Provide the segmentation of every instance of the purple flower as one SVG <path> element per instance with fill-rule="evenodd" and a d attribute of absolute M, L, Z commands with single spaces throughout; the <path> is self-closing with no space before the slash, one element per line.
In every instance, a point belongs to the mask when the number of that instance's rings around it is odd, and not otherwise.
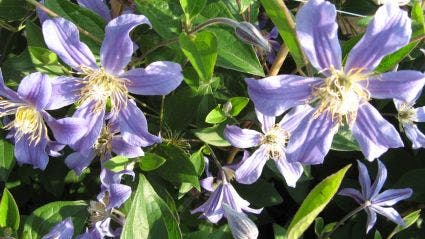
<path fill-rule="evenodd" d="M 379 99 L 396 99 L 406 101 L 413 99 L 422 89 L 425 82 L 425 77 L 423 73 L 416 71 L 405 70 L 380 74 L 372 73 L 383 57 L 399 49 L 408 43 L 411 35 L 411 21 L 408 17 L 406 12 L 400 9 L 396 4 L 388 3 L 379 8 L 368 27 L 364 36 L 351 51 L 343 69 L 342 64 L 341 48 L 338 42 L 335 5 L 323 0 L 311 0 L 300 9 L 296 18 L 297 33 L 302 46 L 311 63 L 324 77 L 306 77 L 291 75 L 279 75 L 258 80 L 252 79 L 246 79 L 249 94 L 257 109 L 265 115 L 278 115 L 290 108 L 302 104 L 311 103 L 315 105 L 315 110 L 302 120 L 299 127 L 295 130 L 288 144 L 287 155 L 289 161 L 302 158 L 304 162 L 312 164 L 322 163 L 325 156 L 330 148 L 334 134 L 338 131 L 339 126 L 348 124 L 364 155 L 370 161 L 380 156 L 390 148 L 402 147 L 403 143 L 396 129 L 380 115 L 378 111 L 368 102 L 371 97 Z"/>
<path fill-rule="evenodd" d="M 107 21 L 109 22 L 113 18 L 112 14 L 104 0 L 77 0 L 78 4 L 82 6 L 91 10 L 96 13 Z M 130 4 L 130 0 L 129 3 L 124 4 L 123 14 L 124 13 L 133 13 L 135 9 L 134 8 L 134 3 Z"/>
<path fill-rule="evenodd" d="M 18 162 L 22 164 L 31 164 L 34 168 L 45 169 L 48 163 L 48 155 L 55 156 L 59 156 L 59 152 L 64 146 L 61 144 L 72 144 L 81 138 L 86 130 L 86 124 L 85 120 L 76 118 L 67 118 L 56 120 L 45 111 L 59 109 L 60 99 L 56 98 L 57 91 L 51 84 L 52 79 L 47 76 L 40 73 L 33 73 L 25 77 L 20 83 L 17 92 L 13 91 L 5 85 L 0 70 L 0 96 L 4 97 L 0 102 L 0 117 L 14 115 L 14 120 L 4 119 L 9 122 L 4 127 L 10 131 L 7 137 L 12 138 L 15 144 L 14 154 Z M 49 138 L 47 125 L 51 129 L 55 138 L 60 144 L 53 141 Z"/>
<path fill-rule="evenodd" d="M 390 189 L 380 193 L 379 192 L 382 188 L 387 176 L 387 171 L 384 165 L 381 161 L 378 160 L 378 172 L 374 183 L 372 185 L 366 166 L 359 161 L 358 160 L 359 180 L 361 188 L 361 192 L 352 188 L 344 188 L 338 193 L 339 195 L 348 196 L 354 199 L 358 204 L 363 205 L 368 217 L 367 220 L 367 227 L 366 232 L 368 232 L 375 224 L 377 217 L 377 213 L 382 215 L 399 225 L 404 226 L 406 225 L 397 211 L 393 208 L 391 206 L 402 200 L 409 198 L 412 194 L 412 190 L 410 188 L 398 189 Z"/>
<path fill-rule="evenodd" d="M 42 239 L 70 239 L 73 237 L 74 231 L 74 227 L 71 218 L 67 218 L 53 227 L 49 233 L 42 237 Z"/>
<path fill-rule="evenodd" d="M 86 44 L 79 40 L 79 32 L 74 24 L 62 18 L 47 19 L 43 24 L 43 35 L 49 49 L 53 51 L 67 64 L 77 71 L 80 77 L 59 77 L 55 83 L 56 87 L 61 90 L 62 95 L 58 96 L 62 99 L 63 106 L 78 102 L 79 106 L 73 116 L 87 119 L 89 123 L 89 128 L 86 135 L 80 140 L 70 146 L 75 150 L 81 152 L 87 150 L 93 146 L 101 131 L 105 117 L 106 105 L 110 102 L 110 117 L 116 119 L 124 141 L 134 146 L 146 146 L 161 141 L 159 137 L 153 135 L 148 132 L 146 119 L 143 113 L 136 105 L 135 101 L 131 99 L 130 93 L 141 95 L 166 95 L 175 89 L 181 82 L 183 78 L 180 65 L 171 62 L 161 61 L 152 63 L 144 69 L 140 68 L 124 71 L 135 49 L 135 45 L 130 38 L 129 34 L 132 29 L 141 24 L 150 24 L 147 18 L 141 15 L 125 14 L 110 21 L 106 27 L 106 32 L 100 53 L 100 60 L 102 67 L 97 66 L 94 56 Z"/>
<path fill-rule="evenodd" d="M 398 111 L 398 118 L 400 125 L 403 129 L 407 137 L 411 140 L 412 144 L 412 148 L 416 149 L 419 148 L 425 147 L 425 135 L 420 131 L 415 123 L 418 122 L 425 122 L 425 107 L 414 108 L 415 100 L 409 102 L 405 102 L 397 100 L 394 100 L 395 107 Z"/>
<path fill-rule="evenodd" d="M 268 55 L 267 59 L 268 63 L 273 64 L 275 60 L 276 56 L 276 53 L 280 50 L 281 44 L 276 40 L 278 37 L 279 33 L 276 27 L 273 27 L 272 29 L 265 37 L 269 43 L 271 47 L 271 51 Z"/>
<path fill-rule="evenodd" d="M 215 179 L 208 170 L 208 159 L 206 159 L 207 165 L 207 171 L 206 169 L 207 178 L 201 180 L 201 186 L 207 191 L 211 192 L 211 194 L 206 202 L 199 207 L 191 211 L 192 214 L 199 212 L 211 222 L 216 223 L 225 215 L 224 206 L 226 204 L 234 210 L 240 213 L 245 212 L 249 212 L 259 214 L 263 209 L 253 209 L 249 207 L 250 203 L 239 196 L 235 189 L 230 183 L 231 176 L 235 172 L 229 167 L 222 167 L 219 172 L 219 176 Z"/>
<path fill-rule="evenodd" d="M 291 134 L 295 130 L 299 123 L 312 109 L 310 106 L 300 106 L 295 108 L 285 115 L 279 123 L 275 123 L 275 117 L 266 116 L 257 111 L 257 117 L 261 125 L 262 133 L 249 129 L 242 129 L 237 126 L 227 126 L 224 132 L 226 139 L 234 146 L 240 148 L 245 148 L 258 147 L 252 155 L 245 160 L 241 164 L 237 169 L 235 173 L 237 181 L 244 184 L 250 184 L 255 182 L 260 176 L 264 166 L 268 159 L 273 159 L 277 167 L 285 179 L 289 186 L 294 187 L 297 181 L 302 174 L 303 168 L 299 161 L 288 161 L 286 157 L 286 146 Z"/>

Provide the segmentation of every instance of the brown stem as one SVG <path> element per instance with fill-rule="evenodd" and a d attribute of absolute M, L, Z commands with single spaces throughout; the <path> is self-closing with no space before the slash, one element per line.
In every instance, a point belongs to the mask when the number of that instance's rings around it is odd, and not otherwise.
<path fill-rule="evenodd" d="M 268 73 L 268 76 L 274 76 L 278 74 L 289 52 L 289 51 L 288 47 L 284 44 L 282 44 L 278 53 L 277 54 L 276 58 L 271 67 Z"/>

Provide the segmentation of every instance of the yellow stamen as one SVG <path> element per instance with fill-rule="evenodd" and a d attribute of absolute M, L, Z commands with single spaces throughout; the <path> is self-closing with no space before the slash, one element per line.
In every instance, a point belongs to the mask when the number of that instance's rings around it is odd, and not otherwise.
<path fill-rule="evenodd" d="M 25 135 L 29 135 L 29 139 L 30 143 L 38 144 L 43 137 L 47 138 L 47 131 L 42 116 L 34 107 L 27 105 L 23 105 L 16 108 L 15 119 L 4 127 L 9 130 L 14 127 L 16 131 L 15 134 L 15 140 L 19 140 Z"/>
<path fill-rule="evenodd" d="M 286 146 L 289 140 L 290 134 L 288 131 L 282 128 L 278 125 L 276 124 L 265 134 L 262 140 L 261 144 L 267 145 L 268 150 L 271 158 L 277 160 L 281 158 L 285 152 L 283 150 Z"/>
<path fill-rule="evenodd" d="M 398 119 L 401 124 L 412 124 L 415 119 L 415 112 L 414 107 L 405 102 L 400 105 L 398 115 Z"/>

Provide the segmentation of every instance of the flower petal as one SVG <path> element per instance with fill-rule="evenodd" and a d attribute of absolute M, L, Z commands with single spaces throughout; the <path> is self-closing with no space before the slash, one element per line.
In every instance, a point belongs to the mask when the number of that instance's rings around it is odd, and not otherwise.
<path fill-rule="evenodd" d="M 372 204 L 370 207 L 370 209 L 384 216 L 395 223 L 404 227 L 405 225 L 405 224 L 399 213 L 393 208 L 389 207 L 383 207 L 376 205 Z"/>
<path fill-rule="evenodd" d="M 131 195 L 131 191 L 132 193 L 131 187 L 123 184 L 111 184 L 109 188 L 109 204 L 106 209 L 108 210 L 112 208 L 119 208 Z"/>
<path fill-rule="evenodd" d="M 230 183 L 224 183 L 223 188 L 223 201 L 221 206 L 221 210 L 223 210 L 223 204 L 226 204 L 233 208 L 234 210 L 239 212 L 243 212 L 243 211 L 257 214 L 261 213 L 262 209 L 254 209 L 249 207 L 250 203 L 246 200 L 241 197 Z"/>
<path fill-rule="evenodd" d="M 102 65 L 108 73 L 113 74 L 118 74 L 126 67 L 129 62 L 134 51 L 134 44 L 131 39 L 129 35 L 131 30 L 137 26 L 141 24 L 146 24 L 151 25 L 149 21 L 145 16 L 141 15 L 128 14 L 124 14 L 109 22 L 105 29 L 105 37 L 100 50 L 101 54 L 100 58 Z"/>
<path fill-rule="evenodd" d="M 362 38 L 351 51 L 347 59 L 345 68 L 346 72 L 350 71 L 352 69 L 361 69 L 365 72 L 371 72 L 378 66 L 383 57 L 396 51 L 408 43 L 411 35 L 411 21 L 406 11 L 400 9 L 398 5 L 393 1 L 390 1 L 379 8 L 375 14 L 374 19 L 370 22 L 365 34 Z"/>
<path fill-rule="evenodd" d="M 45 20 L 49 19 L 49 18 L 48 14 L 44 12 L 44 11 L 37 7 L 36 10 L 36 14 L 39 19 L 40 23 L 42 24 Z M 43 5 L 45 4 L 44 1 L 45 0 L 40 0 L 39 3 Z"/>
<path fill-rule="evenodd" d="M 373 200 L 374 197 L 378 195 L 384 184 L 386 180 L 387 176 L 387 170 L 384 164 L 379 160 L 377 160 L 378 162 L 378 168 L 377 175 L 373 184 L 371 187 L 371 194 L 369 198 Z"/>
<path fill-rule="evenodd" d="M 49 160 L 49 158 L 46 152 L 46 148 L 47 142 L 44 138 L 39 143 L 35 145 L 24 135 L 23 137 L 15 142 L 14 153 L 16 159 L 19 164 L 29 164 L 36 168 L 43 170 L 46 168 Z"/>
<path fill-rule="evenodd" d="M 351 188 L 343 188 L 345 189 L 341 189 L 338 193 L 338 195 L 344 196 L 348 196 L 352 198 L 357 202 L 355 203 L 361 204 L 365 201 L 362 195 L 358 190 Z"/>
<path fill-rule="evenodd" d="M 41 238 L 42 239 L 72 239 L 74 232 L 74 227 L 71 218 L 67 218 L 54 226 L 50 231 L 50 232 Z"/>
<path fill-rule="evenodd" d="M 211 222 L 213 223 L 217 223 L 223 216 L 224 212 L 222 208 L 223 196 L 223 184 L 220 184 L 210 196 L 206 202 L 199 207 L 191 211 L 191 215 L 198 212 L 202 212 L 205 217 Z"/>
<path fill-rule="evenodd" d="M 77 70 L 82 66 L 90 67 L 94 69 L 98 68 L 94 56 L 86 44 L 82 43 L 79 38 L 79 33 L 77 27 L 71 22 L 63 18 L 52 18 L 44 21 L 42 29 L 44 38 L 47 45 L 49 49 L 56 53 L 62 60 L 64 62 L 73 68 Z"/>
<path fill-rule="evenodd" d="M 60 143 L 68 145 L 74 144 L 84 136 L 87 132 L 87 120 L 80 118 L 75 118 L 69 117 L 57 120 L 52 117 L 45 112 L 44 118 L 50 129 L 51 129 L 56 140 Z"/>
<path fill-rule="evenodd" d="M 366 233 L 367 233 L 372 229 L 375 224 L 377 219 L 377 215 L 375 211 L 373 211 L 368 208 L 365 209 L 365 210 L 367 214 L 367 222 Z"/>
<path fill-rule="evenodd" d="M 128 90 L 132 93 L 140 95 L 166 95 L 173 91 L 179 86 L 183 79 L 182 70 L 180 65 L 172 62 L 162 61 L 153 62 L 144 69 L 138 68 L 125 72 L 121 77 L 129 80 L 131 84 L 128 84 Z"/>
<path fill-rule="evenodd" d="M 303 172 L 303 168 L 300 162 L 290 162 L 289 163 L 284 154 L 281 158 L 277 159 L 274 160 L 277 167 L 284 178 L 288 186 L 295 188 L 296 184 L 296 183 L 301 176 Z"/>
<path fill-rule="evenodd" d="M 379 75 L 371 77 L 365 81 L 360 82 L 370 93 L 373 98 L 382 99 L 388 99 L 392 98 L 397 99 L 402 101 L 411 102 L 420 94 L 425 83 L 425 75 L 419 71 L 405 70 L 394 72 L 389 72 Z"/>
<path fill-rule="evenodd" d="M 33 73 L 23 78 L 19 85 L 17 92 L 20 97 L 26 101 L 32 104 L 39 110 L 44 109 L 49 102 L 51 97 L 52 87 L 50 80 L 47 75 L 42 74 L 37 72 L 38 73 Z"/>
<path fill-rule="evenodd" d="M 81 152 L 75 152 L 68 155 L 65 159 L 65 163 L 69 168 L 73 170 L 79 175 L 81 174 L 83 170 L 89 166 L 94 158 L 96 153 L 92 150 L 87 150 L 89 151 Z"/>
<path fill-rule="evenodd" d="M 392 206 L 398 202 L 407 198 L 411 197 L 412 193 L 413 193 L 412 189 L 408 188 L 403 188 L 405 189 L 390 189 L 383 192 L 378 195 L 374 198 L 372 202 L 374 205 L 383 206 Z"/>
<path fill-rule="evenodd" d="M 370 199 L 371 191 L 371 180 L 368 171 L 367 167 L 362 163 L 358 160 L 357 159 L 359 175 L 358 177 L 361 188 L 361 190 L 362 194 L 365 199 Z"/>
<path fill-rule="evenodd" d="M 241 129 L 240 127 L 233 125 L 227 125 L 225 129 L 224 130 L 224 134 L 225 138 L 229 141 L 232 146 L 239 148 L 247 148 L 254 147 L 259 146 L 264 135 L 254 130 L 248 129 Z"/>
<path fill-rule="evenodd" d="M 139 157 L 144 155 L 144 154 L 143 150 L 139 147 L 134 146 L 129 144 L 123 140 L 122 136 L 113 136 L 111 143 L 112 146 L 112 150 L 115 154 L 124 156 L 130 158 L 134 158 Z"/>
<path fill-rule="evenodd" d="M 330 149 L 333 138 L 338 129 L 334 121 L 328 112 L 324 112 L 316 118 L 312 117 L 314 112 L 310 112 L 299 124 L 299 127 L 294 131 L 289 140 L 287 148 L 287 153 L 288 161 L 293 162 L 300 162 L 304 164 L 321 164 L 323 161 L 325 156 Z"/>
<path fill-rule="evenodd" d="M 0 96 L 2 96 L 11 100 L 17 101 L 21 101 L 19 99 L 19 97 L 16 92 L 7 87 L 4 81 L 1 69 L 0 67 Z"/>
<path fill-rule="evenodd" d="M 208 177 L 201 180 L 200 181 L 200 185 L 206 190 L 210 192 L 213 192 L 214 190 L 214 177 L 208 176 Z"/>
<path fill-rule="evenodd" d="M 160 143 L 162 139 L 157 136 L 153 135 L 148 132 L 148 128 L 146 119 L 142 111 L 138 108 L 133 100 L 129 100 L 126 107 L 121 110 L 118 115 L 119 126 L 124 140 L 131 145 L 140 147 L 144 147 L 149 146 L 155 143 Z"/>
<path fill-rule="evenodd" d="M 418 128 L 416 124 L 410 123 L 412 124 L 407 124 L 403 125 L 404 133 L 405 131 L 406 135 L 412 143 L 412 148 L 415 149 L 421 148 L 425 147 L 425 136 Z"/>
<path fill-rule="evenodd" d="M 338 26 L 336 22 L 336 10 L 334 5 L 327 1 L 321 0 L 310 0 L 298 11 L 296 18 L 296 31 L 302 47 L 305 53 L 313 66 L 320 71 L 327 70 L 332 66 L 336 69 L 341 69 L 341 63 L 342 55 L 340 45 L 338 39 Z"/>
<path fill-rule="evenodd" d="M 255 182 L 260 177 L 265 164 L 270 157 L 269 154 L 268 150 L 266 145 L 262 145 L 248 158 L 245 160 L 235 172 L 236 179 L 239 183 L 246 184 L 251 184 Z"/>
<path fill-rule="evenodd" d="M 48 105 L 44 108 L 47 110 L 55 110 L 74 103 L 80 96 L 80 91 L 83 85 L 79 83 L 80 78 L 61 76 L 63 77 L 56 77 L 51 79 L 52 91 L 50 99 Z"/>
<path fill-rule="evenodd" d="M 254 102 L 256 109 L 264 114 L 272 116 L 276 116 L 281 114 L 288 109 L 297 105 L 301 105 L 307 103 L 310 98 L 315 86 L 323 82 L 323 79 L 297 76 L 293 75 L 280 75 L 268 77 L 258 80 L 250 78 L 245 79 L 248 86 L 248 93 L 252 101 Z"/>
<path fill-rule="evenodd" d="M 285 114 L 281 121 L 280 120 L 279 124 L 283 129 L 288 131 L 291 133 L 298 127 L 300 123 L 314 108 L 306 104 L 307 105 L 303 105 L 295 107 Z"/>
<path fill-rule="evenodd" d="M 110 11 L 104 0 L 77 0 L 78 4 L 82 6 L 91 10 L 96 13 L 107 21 L 109 22 L 111 20 L 111 16 Z"/>
<path fill-rule="evenodd" d="M 275 125 L 275 118 L 274 116 L 270 116 L 263 114 L 260 111 L 256 110 L 255 111 L 257 118 L 261 125 L 262 132 L 265 134 Z"/>
<path fill-rule="evenodd" d="M 418 122 L 425 122 L 425 106 L 421 107 L 415 108 L 415 121 Z"/>
<path fill-rule="evenodd" d="M 356 139 L 363 153 L 370 162 L 384 153 L 390 148 L 396 148 L 404 146 L 400 136 L 394 126 L 384 119 L 381 115 L 373 106 L 366 102 L 358 108 L 357 116 L 355 121 L 351 128 L 353 135 Z"/>

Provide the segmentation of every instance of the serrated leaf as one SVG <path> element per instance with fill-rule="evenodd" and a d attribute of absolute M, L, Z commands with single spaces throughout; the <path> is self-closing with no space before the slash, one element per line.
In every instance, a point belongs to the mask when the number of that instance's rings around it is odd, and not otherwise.
<path fill-rule="evenodd" d="M 119 155 L 110 159 L 104 163 L 104 167 L 114 172 L 120 172 L 127 169 L 128 165 L 133 162 L 131 161 L 126 157 L 121 155 Z"/>
<path fill-rule="evenodd" d="M 221 147 L 225 147 L 230 146 L 230 143 L 226 141 L 226 140 L 223 135 L 223 131 L 225 126 L 225 124 L 220 124 L 222 125 L 217 125 L 215 126 L 202 129 L 198 129 L 193 131 L 196 136 L 201 140 L 206 143 L 211 145 Z"/>
<path fill-rule="evenodd" d="M 19 227 L 20 219 L 19 210 L 17 205 L 12 195 L 6 187 L 3 192 L 2 197 L 0 203 L 0 227 L 7 228 L 11 228 L 15 231 L 17 231 Z"/>
<path fill-rule="evenodd" d="M 145 171 L 150 171 L 154 170 L 158 168 L 166 162 L 166 159 L 156 154 L 152 153 L 145 153 L 145 155 L 139 158 L 139 164 L 141 169 Z"/>
<path fill-rule="evenodd" d="M 49 203 L 35 210 L 26 220 L 24 226 L 22 238 L 29 239 L 38 239 L 46 234 L 58 223 L 69 217 L 71 217 L 74 227 L 74 234 L 77 235 L 81 234 L 84 230 L 86 224 L 86 220 L 88 216 L 87 203 L 83 201 L 59 201 L 55 202 Z"/>
<path fill-rule="evenodd" d="M 160 198 L 144 175 L 140 175 L 138 186 L 133 199 L 129 213 L 127 216 L 121 236 L 122 239 L 147 239 L 170 238 L 177 239 L 182 238 L 177 218 L 174 215 L 171 210 L 161 197 Z"/>
<path fill-rule="evenodd" d="M 303 202 L 292 220 L 288 229 L 287 235 L 288 239 L 295 239 L 299 238 L 310 225 L 314 220 L 317 216 L 325 207 L 330 201 L 336 193 L 343 179 L 345 174 L 351 165 L 347 165 L 347 166 L 335 173 L 331 175 L 326 178 L 315 187 L 313 189 L 307 196 Z"/>
<path fill-rule="evenodd" d="M 13 168 L 15 163 L 14 156 L 14 149 L 13 145 L 5 140 L 1 139 L 3 140 L 0 140 L 0 181 L 6 182 L 10 173 Z"/>

